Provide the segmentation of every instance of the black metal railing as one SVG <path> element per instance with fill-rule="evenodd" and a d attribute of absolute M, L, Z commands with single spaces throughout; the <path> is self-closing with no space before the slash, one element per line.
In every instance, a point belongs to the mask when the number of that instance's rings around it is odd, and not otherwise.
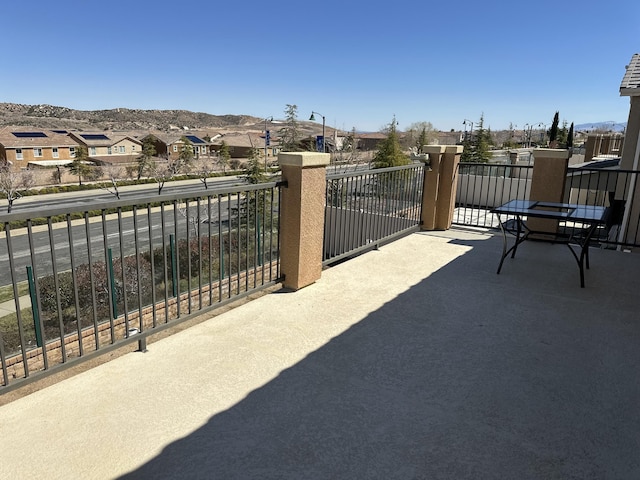
<path fill-rule="evenodd" d="M 468 226 L 494 228 L 498 227 L 498 222 L 494 215 L 490 213 L 490 209 L 513 199 L 528 199 L 532 166 L 527 166 L 492 164 L 460 163 L 458 169 L 458 181 L 456 199 L 456 207 L 454 214 L 453 223 Z"/>
<path fill-rule="evenodd" d="M 423 164 L 412 164 L 407 166 L 370 170 L 363 172 L 327 175 L 323 265 L 327 265 L 375 247 L 418 229 L 421 216 L 422 192 L 425 168 Z"/>
<path fill-rule="evenodd" d="M 211 190 L 203 189 L 180 194 L 166 194 L 103 202 L 93 206 L 90 198 L 79 204 L 0 215 L 0 225 L 4 230 L 0 239 L 0 255 L 3 267 L 0 272 L 0 290 L 9 290 L 13 313 L 0 315 L 0 393 L 68 365 L 132 342 L 138 342 L 140 350 L 145 348 L 147 336 L 249 293 L 280 281 L 279 212 L 281 185 L 276 182 L 257 185 Z"/>
<path fill-rule="evenodd" d="M 628 247 L 640 247 L 640 212 L 625 206 L 634 204 L 633 194 L 636 190 L 638 171 L 629 170 L 594 168 L 575 168 L 569 167 L 565 187 L 565 202 L 610 207 L 608 224 L 600 230 L 595 240 L 602 245 Z M 529 196 L 533 166 L 522 166 L 461 163 L 459 167 L 458 184 L 453 224 L 489 228 L 498 228 L 498 221 L 495 215 L 490 213 L 490 209 L 513 199 L 527 200 Z"/>
<path fill-rule="evenodd" d="M 569 167 L 565 187 L 565 202 L 609 207 L 609 214 L 607 224 L 599 233 L 598 241 L 609 246 L 632 247 L 640 246 L 640 212 L 636 209 L 625 207 L 634 205 L 634 197 L 636 190 L 639 171 L 615 169 L 591 168 L 573 168 Z"/>

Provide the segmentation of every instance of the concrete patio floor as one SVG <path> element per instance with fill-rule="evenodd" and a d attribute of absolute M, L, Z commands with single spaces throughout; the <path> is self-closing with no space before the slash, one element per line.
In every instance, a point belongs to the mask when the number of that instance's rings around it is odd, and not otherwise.
<path fill-rule="evenodd" d="M 640 479 L 640 332 L 639 297 L 640 255 L 593 249 L 585 289 L 580 289 L 577 265 L 565 246 L 525 242 L 515 260 L 507 259 L 500 275 L 496 275 L 502 238 L 486 232 L 454 229 L 446 232 L 417 233 L 324 271 L 318 283 L 294 293 L 271 293 L 149 345 L 148 353 L 130 353 L 0 407 L 0 477 L 10 479 L 256 479 L 374 479 Z"/>

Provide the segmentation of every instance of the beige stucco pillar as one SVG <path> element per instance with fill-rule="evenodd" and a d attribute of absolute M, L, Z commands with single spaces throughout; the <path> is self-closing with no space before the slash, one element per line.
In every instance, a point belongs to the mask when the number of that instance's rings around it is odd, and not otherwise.
<path fill-rule="evenodd" d="M 294 153 L 278 153 L 278 161 L 281 168 L 283 180 L 287 182 L 287 187 L 282 190 L 280 218 L 281 224 L 281 270 L 284 277 L 284 287 L 297 290 L 313 283 L 320 278 L 322 269 L 322 257 L 326 187 L 326 167 L 329 163 L 330 155 L 325 153 L 306 152 Z"/>
<path fill-rule="evenodd" d="M 434 230 L 436 223 L 437 199 L 442 156 L 445 150 L 445 146 L 423 146 L 423 152 L 429 155 L 429 165 L 428 169 L 425 173 L 423 185 L 421 228 L 423 230 Z"/>
<path fill-rule="evenodd" d="M 630 107 L 622 152 L 622 157 L 620 165 L 620 169 L 636 170 L 640 169 L 640 93 L 630 97 Z M 634 239 L 640 237 L 639 227 L 637 223 L 628 219 L 636 219 L 640 218 L 640 179 L 636 178 L 635 182 L 628 186 L 624 185 L 627 181 L 624 174 L 619 177 L 619 184 L 616 190 L 616 199 L 624 200 L 626 210 L 624 216 L 625 221 L 624 230 L 624 234 L 627 239 Z M 627 188 L 634 188 L 632 195 L 628 192 L 624 193 Z"/>
<path fill-rule="evenodd" d="M 534 162 L 529 199 L 534 201 L 555 202 L 559 203 L 563 202 L 569 155 L 569 151 L 561 149 L 533 149 Z M 535 218 L 530 218 L 527 220 L 528 228 L 540 232 L 548 232 L 553 234 L 557 233 L 558 221 L 554 220 Z"/>
<path fill-rule="evenodd" d="M 437 208 L 435 227 L 436 230 L 446 230 L 451 227 L 455 208 L 455 203 L 457 187 L 458 169 L 461 155 L 464 147 L 460 145 L 445 146 L 445 151 L 441 161 L 440 178 L 438 187 Z"/>

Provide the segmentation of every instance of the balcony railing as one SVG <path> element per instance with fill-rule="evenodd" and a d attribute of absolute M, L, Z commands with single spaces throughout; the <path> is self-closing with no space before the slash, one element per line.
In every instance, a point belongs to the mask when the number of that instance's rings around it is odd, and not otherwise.
<path fill-rule="evenodd" d="M 327 176 L 323 264 L 327 265 L 342 259 L 376 247 L 397 237 L 418 230 L 420 222 L 424 168 L 424 164 L 414 164 L 406 166 L 371 170 L 359 173 L 331 174 Z"/>
<path fill-rule="evenodd" d="M 280 280 L 279 211 L 281 183 L 266 183 L 260 185 L 140 197 L 130 200 L 116 200 L 93 206 L 90 198 L 68 207 L 49 208 L 43 205 L 37 212 L 0 214 L 0 223 L 4 230 L 0 239 L 0 255 L 4 266 L 0 274 L 0 284 L 12 287 L 16 314 L 0 317 L 0 391 L 97 354 L 135 341 L 143 351 L 147 336 Z"/>
<path fill-rule="evenodd" d="M 640 213 L 625 209 L 625 205 L 632 205 L 638 171 L 614 169 L 590 168 L 570 168 L 567 173 L 564 202 L 610 207 L 611 211 L 608 223 L 595 240 L 601 244 L 609 246 L 634 247 L 640 246 Z M 453 223 L 461 225 L 490 228 L 498 228 L 497 218 L 490 213 L 490 209 L 513 199 L 529 200 L 529 196 L 533 166 L 522 166 L 461 163 L 459 167 L 458 185 Z"/>

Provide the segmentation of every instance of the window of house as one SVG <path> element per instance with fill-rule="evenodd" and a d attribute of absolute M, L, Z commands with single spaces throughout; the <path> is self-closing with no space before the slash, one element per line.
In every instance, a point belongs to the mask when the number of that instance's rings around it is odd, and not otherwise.
<path fill-rule="evenodd" d="M 119 146 L 119 153 L 125 153 L 125 147 L 126 146 L 123 145 Z"/>
<path fill-rule="evenodd" d="M 112 153 L 112 147 L 108 146 L 110 147 L 107 147 L 107 151 L 108 155 L 111 155 Z"/>
<path fill-rule="evenodd" d="M 18 160 L 22 160 L 23 158 L 23 156 L 22 149 L 18 149 L 20 148 L 16 149 L 16 159 Z"/>
<path fill-rule="evenodd" d="M 54 147 L 53 146 L 52 151 L 53 158 L 59 158 L 59 154 L 58 147 Z"/>
<path fill-rule="evenodd" d="M 72 156 L 72 158 L 76 156 L 75 147 L 70 147 L 69 151 L 70 155 L 71 158 Z"/>
<path fill-rule="evenodd" d="M 88 154 L 92 155 L 96 155 L 96 147 L 90 147 L 90 153 Z"/>
<path fill-rule="evenodd" d="M 136 148 L 136 145 L 135 144 L 131 146 L 131 151 L 134 152 L 135 152 Z"/>
<path fill-rule="evenodd" d="M 178 150 L 178 149 L 177 145 L 173 145 L 173 152 L 177 152 Z"/>
<path fill-rule="evenodd" d="M 34 155 L 34 157 L 42 157 L 42 148 L 35 148 L 33 149 Z"/>

